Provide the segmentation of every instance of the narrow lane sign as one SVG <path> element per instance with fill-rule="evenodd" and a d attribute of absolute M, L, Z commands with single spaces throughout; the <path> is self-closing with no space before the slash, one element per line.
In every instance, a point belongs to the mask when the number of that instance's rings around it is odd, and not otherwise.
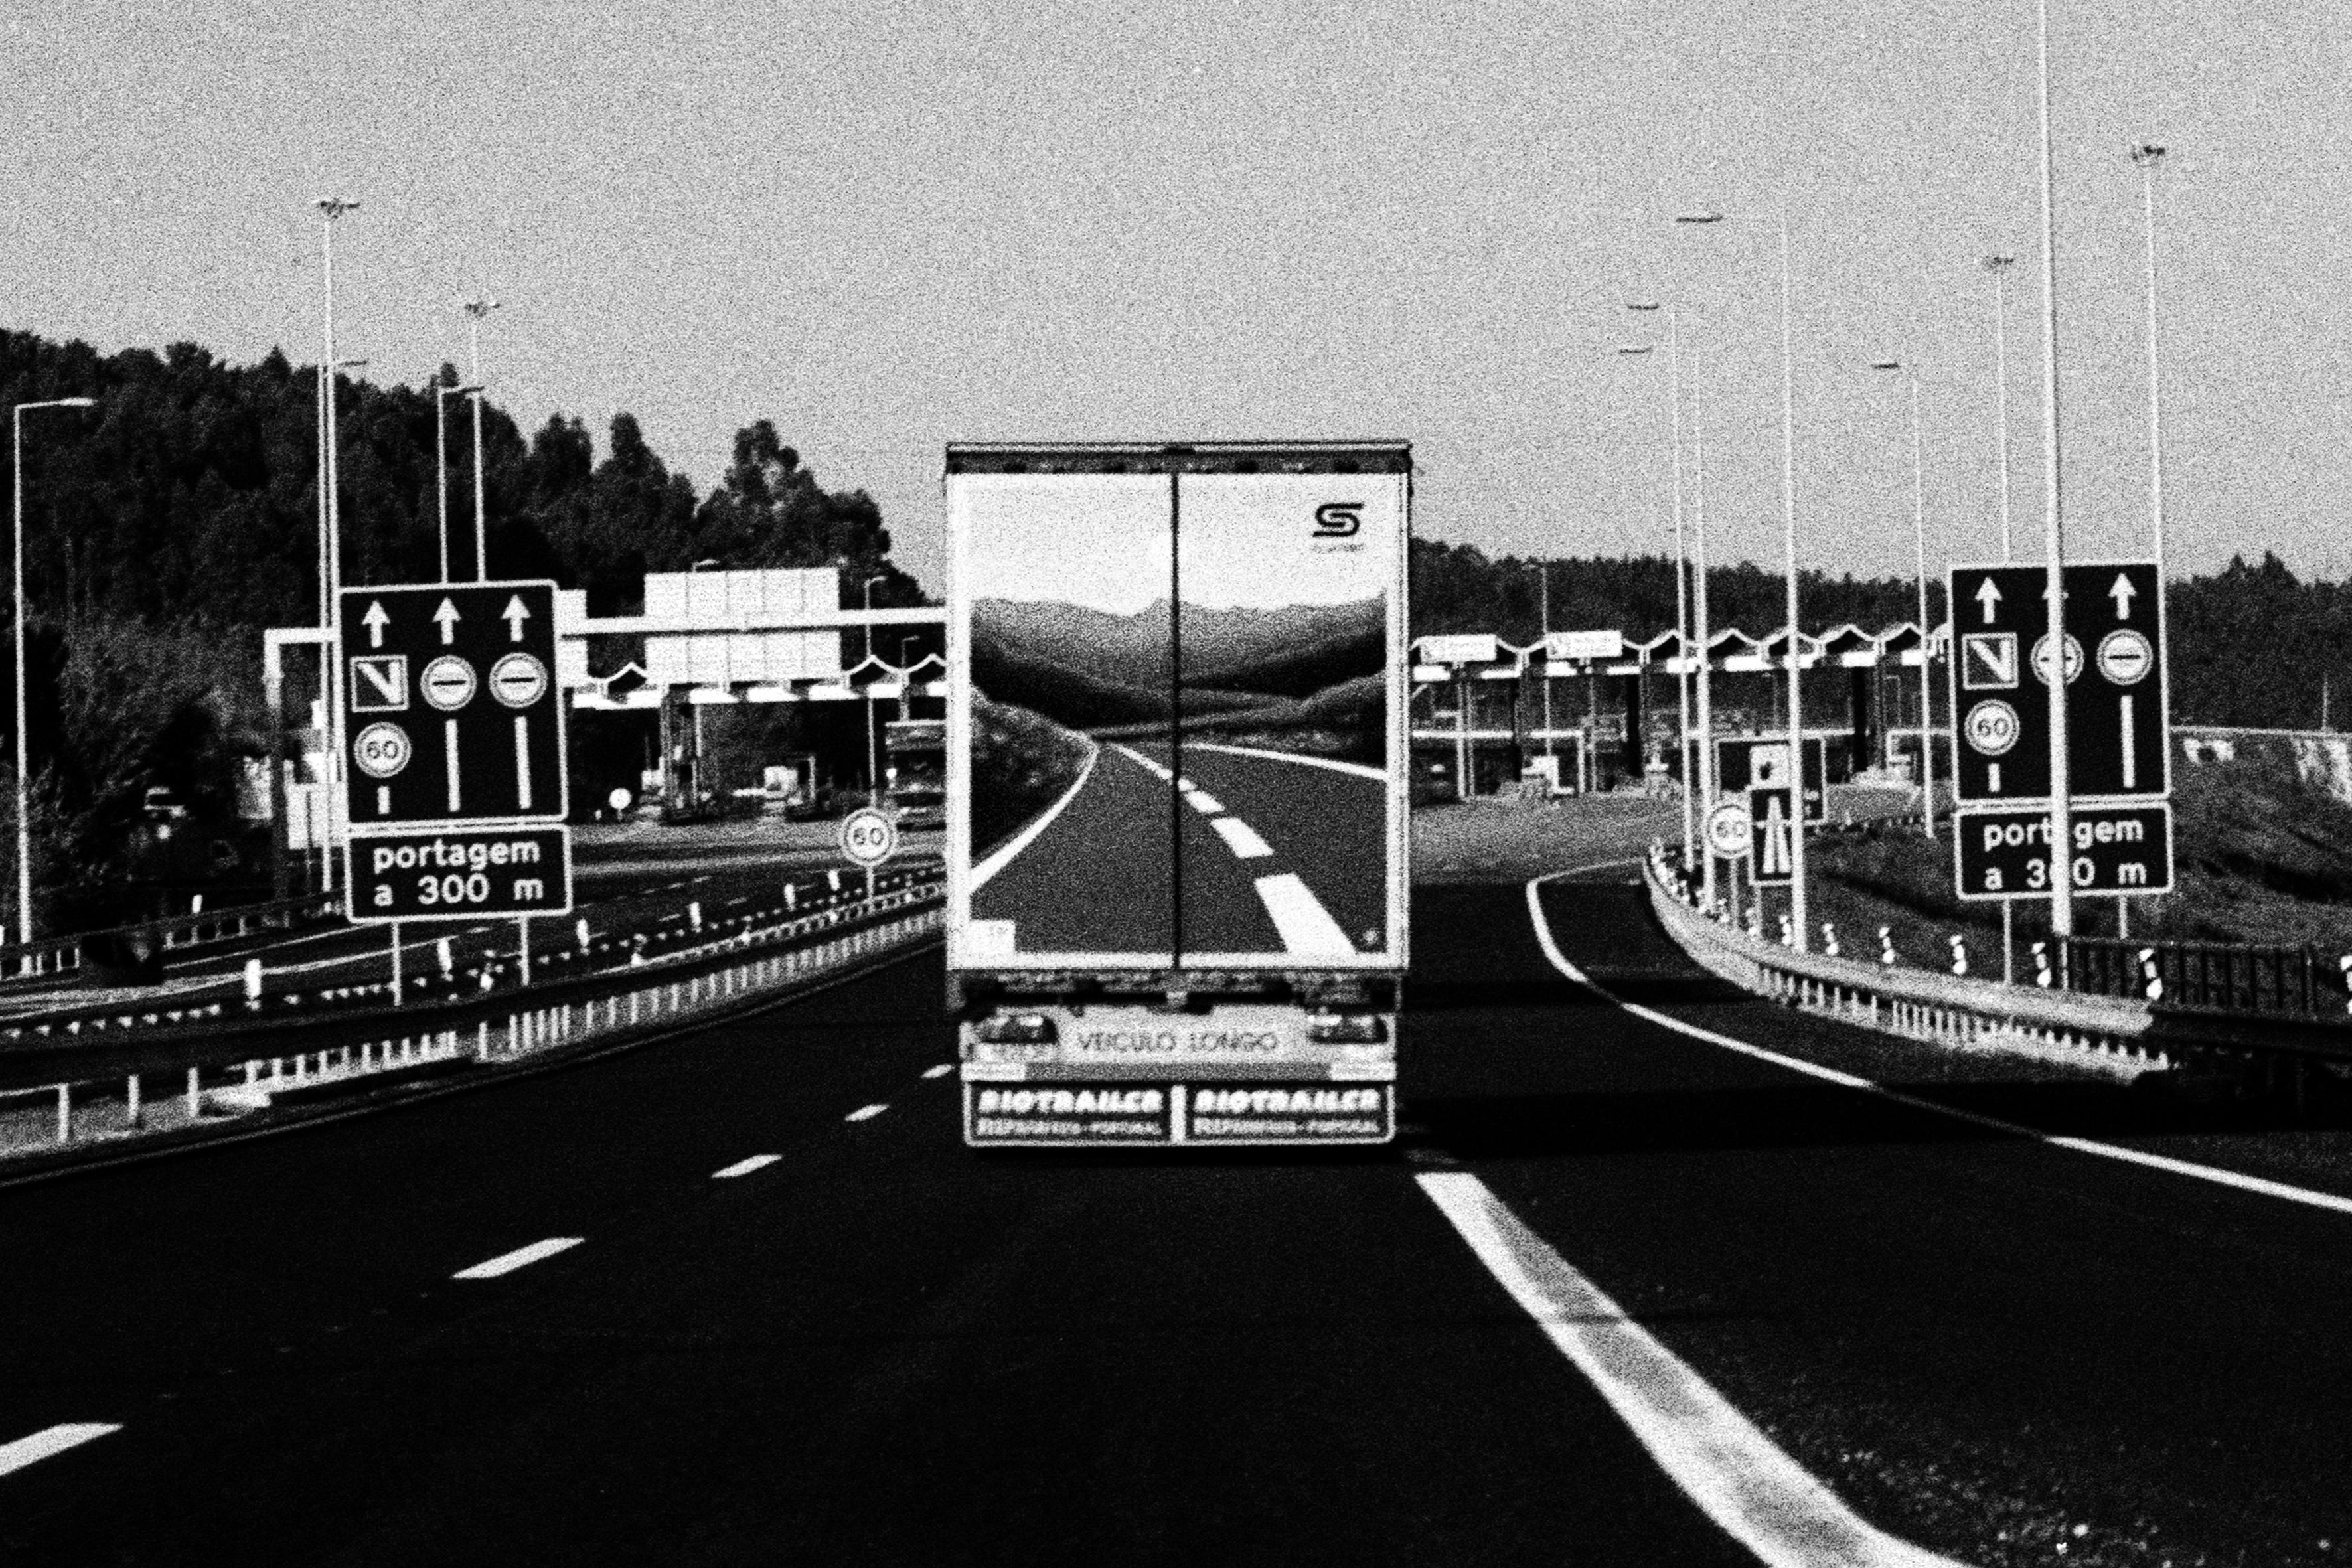
<path fill-rule="evenodd" d="M 1788 884 L 1793 879 L 1794 834 L 1801 829 L 1795 821 L 1793 789 L 1780 786 L 1757 786 L 1748 790 L 1750 827 L 1750 883 L 1760 886 Z"/>
<path fill-rule="evenodd" d="M 337 638 L 344 659 L 340 734 L 348 757 L 346 810 L 352 829 L 489 822 L 561 822 L 569 810 L 562 697 L 550 674 L 555 662 L 554 584 L 547 581 L 381 585 L 342 590 Z"/>

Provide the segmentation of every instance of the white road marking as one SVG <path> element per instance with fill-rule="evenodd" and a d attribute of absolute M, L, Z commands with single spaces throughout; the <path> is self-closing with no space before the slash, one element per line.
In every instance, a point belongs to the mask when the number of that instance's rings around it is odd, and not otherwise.
<path fill-rule="evenodd" d="M 1246 859 L 1271 856 L 1273 851 L 1265 840 L 1244 822 L 1234 816 L 1218 816 L 1209 824 L 1237 858 Z"/>
<path fill-rule="evenodd" d="M 973 868 L 969 885 L 970 890 L 976 890 L 1000 871 L 1040 836 L 1087 784 L 1100 755 L 1098 747 L 1090 752 L 1078 777 L 1066 793 L 1028 826 Z"/>
<path fill-rule="evenodd" d="M 1227 809 L 1214 797 L 1195 788 L 1185 795 L 1185 800 L 1204 816 L 1214 817 L 1222 814 Z"/>
<path fill-rule="evenodd" d="M 2048 1133 L 2031 1127 L 1891 1089 L 1874 1081 L 1738 1040 L 1622 998 L 1590 978 L 1559 951 L 1542 913 L 1538 890 L 1541 883 L 1577 873 L 1568 870 L 1538 877 L 1527 883 L 1526 895 L 1536 935 L 1549 963 L 1568 978 L 1624 1011 L 1675 1032 L 1840 1086 L 1866 1092 L 1906 1106 L 2042 1143 L 2340 1213 L 2352 1214 L 2352 1197 L 2295 1186 L 2269 1179 L 2086 1139 Z"/>
<path fill-rule="evenodd" d="M 926 1079 L 934 1079 L 946 1076 L 954 1070 L 954 1064 L 944 1063 L 936 1065 L 925 1070 L 921 1076 Z"/>
<path fill-rule="evenodd" d="M 764 1153 L 748 1157 L 713 1173 L 713 1179 L 730 1179 L 749 1174 L 779 1162 L 782 1156 L 772 1153 Z"/>
<path fill-rule="evenodd" d="M 1164 783 L 1172 782 L 1175 776 L 1171 770 L 1160 764 L 1142 752 L 1123 744 L 1114 743 L 1112 749 L 1145 769 Z"/>
<path fill-rule="evenodd" d="M 848 1113 L 845 1120 L 853 1122 L 864 1121 L 877 1116 L 887 1110 L 887 1103 L 872 1103 Z"/>
<path fill-rule="evenodd" d="M 1257 748 L 1234 746 L 1187 741 L 1186 749 L 1271 760 L 1339 772 L 1385 784 L 1389 775 L 1385 770 L 1363 764 Z"/>
<path fill-rule="evenodd" d="M 480 1279 L 499 1277 L 556 1255 L 582 1244 L 585 1237 L 551 1237 L 494 1258 L 457 1272 L 452 1277 L 458 1279 Z"/>
<path fill-rule="evenodd" d="M 1772 1568 L 1957 1568 L 1949 1560 L 1879 1531 L 1863 1520 L 1563 1258 L 1468 1172 L 1428 1172 L 1414 1178 L 1497 1281 L 1618 1413 L 1661 1468 L 1719 1527 Z"/>
<path fill-rule="evenodd" d="M 72 1423 L 57 1425 L 0 1447 L 0 1475 L 5 1475 L 89 1441 L 121 1429 L 121 1424 L 100 1423 Z"/>
<path fill-rule="evenodd" d="M 1304 882 L 1295 874 L 1286 873 L 1255 879 L 1255 887 L 1287 952 L 1294 954 L 1326 955 L 1354 954 L 1353 943 Z"/>

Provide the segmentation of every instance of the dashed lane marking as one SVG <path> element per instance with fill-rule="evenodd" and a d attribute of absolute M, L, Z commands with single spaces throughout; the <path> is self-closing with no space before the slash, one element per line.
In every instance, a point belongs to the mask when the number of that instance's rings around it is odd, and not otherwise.
<path fill-rule="evenodd" d="M 1171 770 L 1135 749 L 1122 744 L 1114 743 L 1112 749 L 1147 771 L 1164 783 L 1173 781 L 1174 775 Z"/>
<path fill-rule="evenodd" d="M 93 1439 L 122 1429 L 120 1423 L 68 1423 L 51 1426 L 0 1447 L 0 1475 L 6 1475 Z"/>
<path fill-rule="evenodd" d="M 1299 877 L 1289 872 L 1255 879 L 1255 887 L 1287 952 L 1294 954 L 1320 955 L 1354 954 L 1354 946 L 1345 932 Z"/>
<path fill-rule="evenodd" d="M 1235 746 L 1200 742 L 1187 742 L 1186 750 L 1213 752 L 1269 760 L 1338 772 L 1381 783 L 1387 783 L 1388 774 L 1382 769 L 1364 764 L 1259 748 Z"/>
<path fill-rule="evenodd" d="M 946 1076 L 954 1070 L 954 1063 L 941 1063 L 926 1069 L 921 1076 L 926 1079 L 934 1079 Z"/>
<path fill-rule="evenodd" d="M 1577 1270 L 1468 1172 L 1432 1171 L 1414 1178 L 1497 1281 L 1623 1419 L 1659 1467 L 1711 1520 L 1771 1568 L 1958 1568 L 1952 1561 L 1883 1532 L 1863 1520 Z"/>
<path fill-rule="evenodd" d="M 1204 816 L 1213 817 L 1222 815 L 1226 809 L 1217 799 L 1196 787 L 1187 792 L 1184 799 Z"/>
<path fill-rule="evenodd" d="M 877 1116 L 887 1110 L 887 1107 L 886 1103 L 875 1103 L 866 1105 L 847 1114 L 845 1120 L 853 1122 L 864 1121 Z"/>
<path fill-rule="evenodd" d="M 457 1272 L 453 1278 L 458 1279 L 484 1279 L 502 1276 L 561 1253 L 581 1244 L 585 1237 L 551 1237 L 494 1258 Z"/>
<path fill-rule="evenodd" d="M 762 1153 L 745 1158 L 713 1173 L 713 1179 L 730 1179 L 749 1174 L 779 1162 L 782 1156 L 772 1153 Z"/>
<path fill-rule="evenodd" d="M 1240 819 L 1229 816 L 1215 817 L 1210 825 L 1237 858 L 1244 859 L 1269 857 L 1273 852 L 1271 847 L 1256 833 Z"/>
<path fill-rule="evenodd" d="M 2352 1197 L 2300 1187 L 2269 1179 L 2086 1139 L 2048 1133 L 2031 1127 L 1891 1089 L 1874 1081 L 1738 1040 L 1622 998 L 1595 982 L 1565 956 L 1551 935 L 1540 904 L 1540 884 L 1577 873 L 1572 870 L 1538 876 L 1526 885 L 1526 897 L 1537 940 L 1552 965 L 1567 978 L 1628 1013 L 1680 1034 L 1822 1080 L 1877 1096 L 1900 1104 L 2010 1135 L 2046 1144 L 2339 1213 L 2352 1214 Z"/>

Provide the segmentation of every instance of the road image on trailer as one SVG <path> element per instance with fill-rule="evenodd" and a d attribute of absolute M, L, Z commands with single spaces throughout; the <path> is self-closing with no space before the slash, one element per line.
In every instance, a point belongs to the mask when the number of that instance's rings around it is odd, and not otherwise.
<path fill-rule="evenodd" d="M 1392 1136 L 1395 997 L 1406 962 L 1403 584 L 1411 454 L 1402 443 L 950 448 L 947 483 L 952 550 L 950 769 L 950 981 L 963 1024 L 967 1140 L 980 1142 L 1379 1142 Z"/>

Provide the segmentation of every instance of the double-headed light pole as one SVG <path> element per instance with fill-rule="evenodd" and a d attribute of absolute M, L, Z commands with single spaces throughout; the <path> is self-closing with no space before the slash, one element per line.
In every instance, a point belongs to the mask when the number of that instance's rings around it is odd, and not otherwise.
<path fill-rule="evenodd" d="M 1932 839 L 1936 834 L 1933 756 L 1935 733 L 1931 722 L 1931 653 L 1933 639 L 1929 613 L 1924 547 L 1924 479 L 1919 380 L 1916 369 L 1892 359 L 1873 363 L 1872 371 L 1900 373 L 1908 384 L 1915 557 L 1919 636 L 1920 681 L 1919 729 L 1922 758 L 1922 789 L 1926 835 Z"/>
<path fill-rule="evenodd" d="M 479 535 L 478 444 L 479 404 L 482 387 L 478 384 L 453 386 L 436 384 L 436 451 L 438 479 L 439 573 L 441 582 L 451 581 L 448 520 L 447 462 L 446 434 L 446 399 L 452 395 L 470 395 L 475 399 L 477 410 L 477 437 L 476 455 L 478 487 L 477 531 Z M 485 575 L 480 570 L 480 557 L 478 550 L 478 581 Z"/>
<path fill-rule="evenodd" d="M 28 944 L 33 939 L 30 858 L 26 628 L 26 613 L 24 563 L 24 415 L 30 411 L 58 408 L 89 409 L 95 401 L 84 395 L 17 404 L 14 405 L 12 465 L 14 477 L 13 568 L 16 762 L 15 795 L 18 942 Z"/>
<path fill-rule="evenodd" d="M 1683 864 L 1685 874 L 1694 868 L 1698 849 L 1696 816 L 1700 794 L 1706 794 L 1708 807 L 1713 805 L 1711 786 L 1702 791 L 1700 773 L 1694 771 L 1693 759 L 1690 615 L 1688 603 L 1689 574 L 1682 488 L 1681 361 L 1677 311 L 1654 301 L 1629 301 L 1627 310 L 1639 313 L 1664 312 L 1667 321 L 1670 496 L 1675 552 L 1676 660 L 1678 678 L 1678 746 L 1683 799 Z M 1649 344 L 1621 345 L 1620 355 L 1646 355 L 1654 352 Z M 1709 853 L 1706 891 L 1712 894 L 1712 857 Z M 1701 672 L 1701 713 L 1705 716 L 1705 674 Z"/>
<path fill-rule="evenodd" d="M 499 301 L 484 297 L 459 302 L 458 308 L 468 316 L 469 348 L 473 401 L 473 481 L 476 537 L 476 580 L 487 581 L 486 513 L 484 499 L 482 387 L 484 384 L 480 358 L 480 325 L 489 312 L 499 308 Z"/>

